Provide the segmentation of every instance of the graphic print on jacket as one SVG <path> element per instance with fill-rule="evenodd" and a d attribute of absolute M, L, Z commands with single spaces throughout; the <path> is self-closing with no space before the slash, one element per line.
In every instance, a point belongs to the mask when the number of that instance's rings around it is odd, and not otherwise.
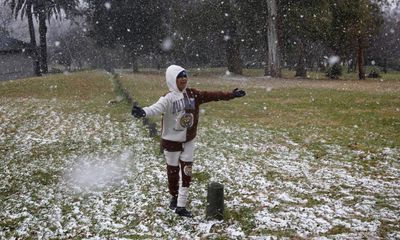
<path fill-rule="evenodd" d="M 194 98 L 189 98 L 186 92 L 184 93 L 183 94 L 184 98 L 179 99 L 175 101 L 172 103 L 173 107 L 172 109 L 173 109 L 172 113 L 175 114 L 184 110 L 194 110 L 195 108 L 195 102 Z"/>
<path fill-rule="evenodd" d="M 180 131 L 182 131 L 193 126 L 194 118 L 192 111 L 196 109 L 195 108 L 194 98 L 189 98 L 186 92 L 184 93 L 183 94 L 184 98 L 173 102 L 173 114 L 179 113 L 176 119 L 175 130 Z"/>
<path fill-rule="evenodd" d="M 183 106 L 185 106 L 184 99 L 181 99 L 177 100 L 172 103 L 173 107 L 172 110 L 172 114 L 176 114 L 183 111 L 185 107 Z"/>

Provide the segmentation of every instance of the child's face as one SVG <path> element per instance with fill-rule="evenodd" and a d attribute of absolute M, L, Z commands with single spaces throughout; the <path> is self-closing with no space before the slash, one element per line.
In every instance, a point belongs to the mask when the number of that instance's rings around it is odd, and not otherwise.
<path fill-rule="evenodd" d="M 188 81 L 187 77 L 180 77 L 178 78 L 177 78 L 176 82 L 177 86 L 180 91 L 184 91 L 182 90 L 185 89 L 186 86 Z"/>

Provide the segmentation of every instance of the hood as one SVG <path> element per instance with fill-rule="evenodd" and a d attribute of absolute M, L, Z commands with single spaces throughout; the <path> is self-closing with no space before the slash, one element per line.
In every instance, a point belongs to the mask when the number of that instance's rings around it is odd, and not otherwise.
<path fill-rule="evenodd" d="M 179 73 L 185 70 L 185 69 L 180 66 L 176 65 L 172 65 L 168 67 L 166 71 L 166 79 L 167 85 L 170 91 L 175 92 L 181 92 L 178 88 L 176 84 L 176 79 Z"/>

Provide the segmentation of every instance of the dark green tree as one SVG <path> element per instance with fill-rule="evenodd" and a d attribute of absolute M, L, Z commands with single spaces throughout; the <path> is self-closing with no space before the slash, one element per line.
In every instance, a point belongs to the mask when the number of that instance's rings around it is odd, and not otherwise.
<path fill-rule="evenodd" d="M 228 67 L 228 71 L 237 74 L 242 74 L 242 63 L 240 51 L 240 39 L 239 35 L 238 28 L 237 12 L 238 6 L 234 0 L 225 1 L 221 2 L 221 8 L 222 12 L 219 13 L 223 16 L 224 32 L 225 36 L 224 36 L 226 52 L 227 63 Z"/>
<path fill-rule="evenodd" d="M 289 54 L 296 62 L 296 77 L 307 77 L 307 67 L 315 63 L 312 61 L 313 55 L 322 44 L 327 40 L 329 27 L 331 20 L 331 15 L 329 12 L 329 3 L 325 0 L 305 0 L 303 1 L 287 0 L 280 6 L 280 14 L 282 21 L 282 34 L 284 40 L 282 44 L 287 52 L 295 54 Z"/>
<path fill-rule="evenodd" d="M 170 10 L 170 20 L 168 23 L 168 39 L 173 43 L 169 51 L 172 58 L 179 63 L 188 66 L 222 66 L 226 61 L 223 38 L 224 36 L 223 19 L 220 15 L 220 2 L 207 1 L 206 2 L 176 3 L 175 7 Z"/>
<path fill-rule="evenodd" d="M 238 24 L 240 35 L 242 39 L 241 43 L 242 51 L 242 58 L 246 67 L 262 67 L 266 59 L 265 54 L 267 47 L 267 24 L 266 26 L 267 10 L 264 5 L 266 0 L 253 0 L 251 1 L 237 1 L 238 6 L 239 5 L 237 13 L 238 17 Z"/>
<path fill-rule="evenodd" d="M 380 26 L 383 22 L 382 14 L 378 4 L 369 0 L 355 0 L 351 1 L 335 0 L 330 0 L 330 11 L 332 14 L 331 30 L 329 38 L 330 46 L 343 58 L 350 58 L 350 56 L 357 56 L 358 76 L 359 79 L 365 79 L 364 60 L 364 52 L 368 45 L 369 39 L 376 35 Z M 355 48 L 357 52 L 353 52 Z"/>
<path fill-rule="evenodd" d="M 178 53 L 183 51 L 185 58 L 189 58 L 190 62 L 201 63 L 208 65 L 217 65 L 226 64 L 228 67 L 228 71 L 237 74 L 242 74 L 242 62 L 240 49 L 241 39 L 239 29 L 240 25 L 238 15 L 240 11 L 238 1 L 217 1 L 207 0 L 205 1 L 194 1 L 183 3 L 180 2 L 175 4 L 171 12 L 171 31 L 174 42 L 174 52 Z"/>
<path fill-rule="evenodd" d="M 378 35 L 371 39 L 370 40 L 370 47 L 367 52 L 370 62 L 373 61 L 377 64 L 375 65 L 382 67 L 383 72 L 387 73 L 388 69 L 400 70 L 400 8 L 399 4 L 396 9 L 387 10 L 384 17 L 384 23 L 381 27 Z"/>
<path fill-rule="evenodd" d="M 130 56 L 134 71 L 138 71 L 137 64 L 138 57 L 142 54 L 146 54 L 159 51 L 160 47 L 161 41 L 165 35 L 165 28 L 163 24 L 163 20 L 166 10 L 162 7 L 166 5 L 160 0 L 149 1 L 143 0 L 128 1 L 122 0 L 89 0 L 89 13 L 90 35 L 100 47 L 111 48 L 122 46 Z"/>

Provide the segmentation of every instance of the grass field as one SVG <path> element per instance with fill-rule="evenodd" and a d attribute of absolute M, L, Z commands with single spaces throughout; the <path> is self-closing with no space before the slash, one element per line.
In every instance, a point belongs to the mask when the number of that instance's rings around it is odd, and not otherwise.
<path fill-rule="evenodd" d="M 192 219 L 181 219 L 169 210 L 164 158 L 159 153 L 157 139 L 150 138 L 142 122 L 131 118 L 129 104 L 121 100 L 112 75 L 99 71 L 57 75 L 0 83 L 0 238 L 9 239 L 51 238 L 130 239 L 354 239 L 370 238 L 400 239 L 400 77 L 382 81 L 271 79 L 245 73 L 248 77 L 227 76 L 219 70 L 201 72 L 194 68 L 191 72 L 190 86 L 198 89 L 231 91 L 235 87 L 244 88 L 249 95 L 241 99 L 205 104 L 202 108 L 189 207 L 196 216 Z M 119 79 L 130 94 L 143 106 L 151 104 L 167 91 L 163 73 L 152 71 L 136 74 L 120 71 Z M 213 181 L 221 182 L 225 188 L 225 221 L 205 220 L 207 184 Z M 152 118 L 158 124 L 160 118 Z"/>

